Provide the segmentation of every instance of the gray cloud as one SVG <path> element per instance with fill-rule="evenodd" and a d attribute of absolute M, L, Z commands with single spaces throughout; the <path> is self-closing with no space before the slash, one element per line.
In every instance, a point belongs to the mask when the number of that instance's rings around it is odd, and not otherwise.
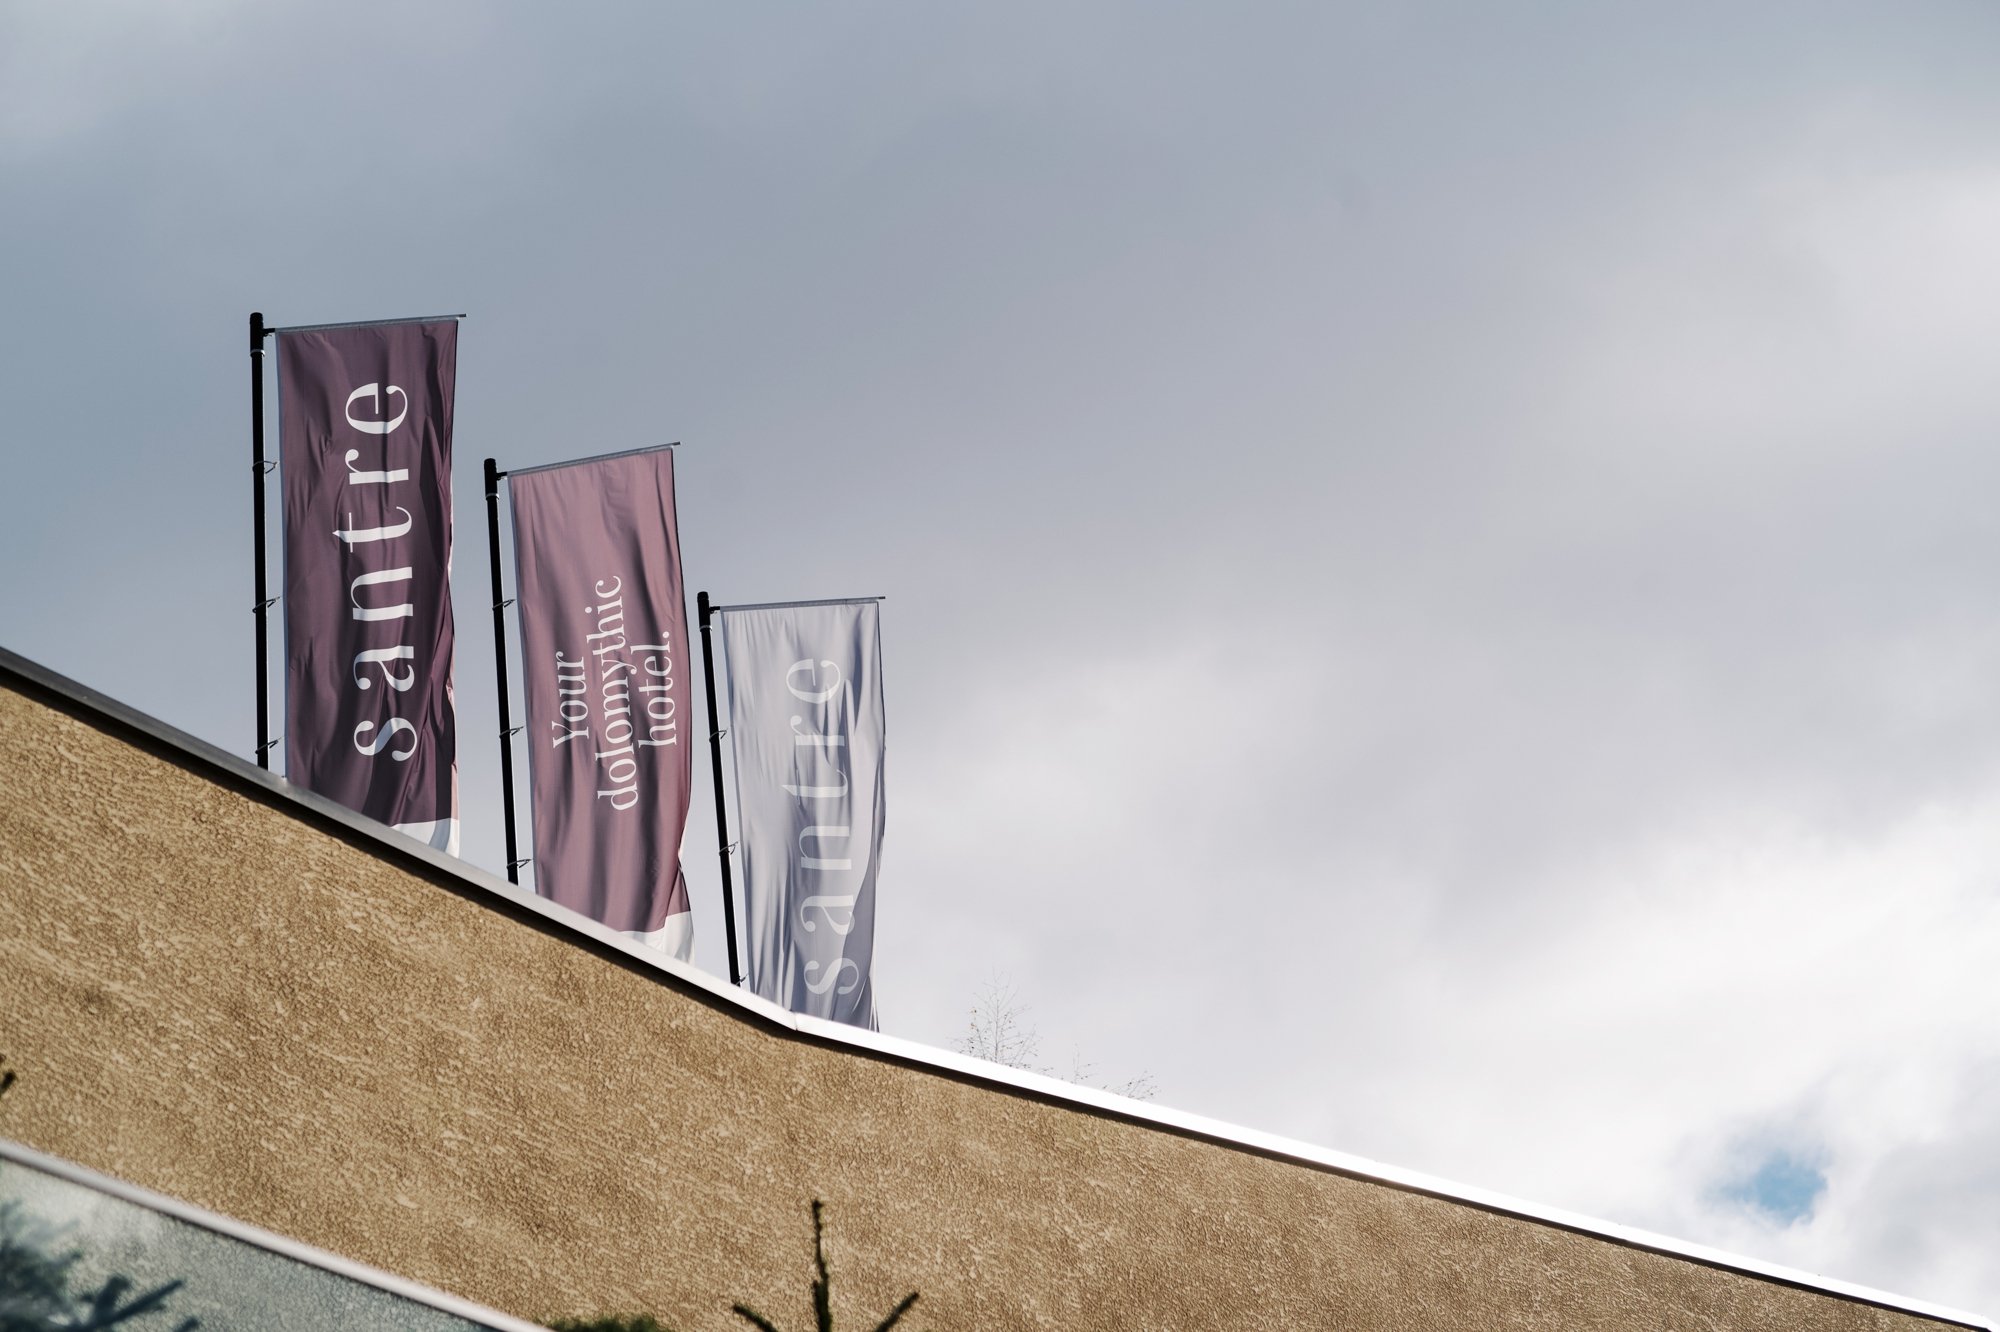
<path fill-rule="evenodd" d="M 0 323 L 0 391 L 11 417 L 0 527 L 0 642 L 240 752 L 249 746 L 243 324 L 467 310 L 459 411 L 460 553 L 478 550 L 477 470 L 679 438 L 688 583 L 731 599 L 883 592 L 892 755 L 880 966 L 888 1029 L 946 1044 L 993 966 L 1012 973 L 1053 1051 L 1079 1048 L 1112 1078 L 1150 1069 L 1168 1103 L 1964 1306 L 2000 1308 L 1963 1218 L 1992 1201 L 1991 1066 L 2000 737 L 1989 570 L 2000 566 L 1988 352 L 2000 327 L 1994 13 L 1969 6 L 1420 7 L 858 6 L 814 12 L 654 7 L 327 9 L 218 5 L 175 13 L 12 9 L 0 23 L 0 238 L 15 257 Z M 498 865 L 484 569 L 459 560 L 468 856 Z M 1775 1228 L 1717 1201 L 1746 1142 L 1791 1147 L 1825 1151 L 1826 1190 L 1807 1222 Z M 720 963 L 702 794 L 688 844 L 704 960 Z"/>

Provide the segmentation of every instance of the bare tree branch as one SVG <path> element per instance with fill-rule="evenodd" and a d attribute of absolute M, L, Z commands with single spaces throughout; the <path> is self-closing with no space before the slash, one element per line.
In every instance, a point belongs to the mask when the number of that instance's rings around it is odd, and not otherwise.
<path fill-rule="evenodd" d="M 1143 1072 L 1133 1078 L 1114 1084 L 1099 1079 L 1092 1064 L 1074 1052 L 1067 1076 L 1039 1062 L 1040 1034 L 1028 1018 L 1029 1008 L 1020 998 L 1016 987 L 1006 975 L 996 972 L 985 981 L 970 1010 L 967 1031 L 954 1046 L 957 1052 L 1012 1068 L 1043 1074 L 1133 1099 L 1149 1100 L 1157 1095 L 1158 1088 L 1150 1073 Z"/>

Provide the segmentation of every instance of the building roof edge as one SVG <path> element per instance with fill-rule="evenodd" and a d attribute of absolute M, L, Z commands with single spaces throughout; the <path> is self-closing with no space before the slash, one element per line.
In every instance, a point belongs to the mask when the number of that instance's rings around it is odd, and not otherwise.
<path fill-rule="evenodd" d="M 1303 1142 L 922 1045 L 913 1041 L 793 1013 L 693 966 L 651 951 L 582 916 L 270 773 L 239 757 L 0 646 L 0 683 L 18 684 L 131 735 L 228 785 L 278 807 L 290 809 L 350 840 L 416 868 L 445 887 L 544 929 L 574 937 L 626 964 L 768 1027 L 961 1080 L 1206 1141 L 1775 1283 L 1985 1332 L 2000 1332 L 2000 1326 L 1981 1316 L 1519 1199 Z"/>

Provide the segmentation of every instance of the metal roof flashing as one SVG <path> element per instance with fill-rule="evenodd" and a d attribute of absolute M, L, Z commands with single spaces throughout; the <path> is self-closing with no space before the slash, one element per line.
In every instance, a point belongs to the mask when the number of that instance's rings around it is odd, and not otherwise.
<path fill-rule="evenodd" d="M 163 757 L 321 826 L 332 833 L 405 865 L 441 886 L 537 927 L 557 932 L 703 1000 L 785 1033 L 965 1081 L 1499 1214 L 1809 1291 L 1987 1332 L 2000 1332 L 2000 1326 L 1983 1317 L 1545 1206 L 1271 1134 L 1006 1067 L 888 1035 L 795 1014 L 695 967 L 644 948 L 580 915 L 275 776 L 236 756 L 0 647 L 0 683 L 48 700 L 59 709 L 118 731 Z"/>

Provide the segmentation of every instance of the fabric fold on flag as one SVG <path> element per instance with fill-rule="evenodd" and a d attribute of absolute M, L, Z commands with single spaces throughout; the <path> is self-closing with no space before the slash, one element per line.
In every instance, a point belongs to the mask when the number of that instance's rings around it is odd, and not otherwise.
<path fill-rule="evenodd" d="M 746 924 L 747 980 L 753 991 L 793 1011 L 873 1029 L 879 1026 L 871 967 L 876 887 L 884 830 L 884 722 L 878 602 L 870 600 L 717 608 L 725 647 L 730 737 L 734 759 Z"/>
<path fill-rule="evenodd" d="M 458 325 L 446 319 L 276 331 L 284 525 L 285 747 L 287 779 L 455 855 L 459 837 L 453 677 L 454 628 L 449 583 L 452 542 L 451 465 Z"/>
<path fill-rule="evenodd" d="M 691 793 L 692 749 L 700 734 L 689 729 L 688 643 L 670 448 L 662 447 L 513 472 L 509 474 L 530 771 L 533 882 L 536 892 L 681 961 L 692 955 L 692 917 L 679 857 Z"/>

